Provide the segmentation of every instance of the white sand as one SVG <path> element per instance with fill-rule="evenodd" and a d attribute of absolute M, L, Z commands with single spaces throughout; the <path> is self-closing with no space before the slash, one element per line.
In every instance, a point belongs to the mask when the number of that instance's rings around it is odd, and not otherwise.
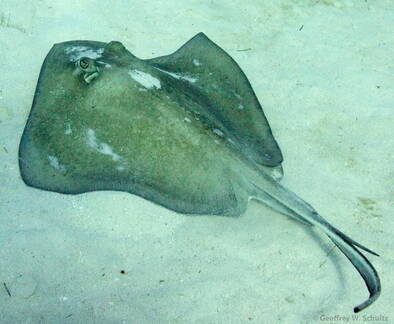
<path fill-rule="evenodd" d="M 17 157 L 19 140 L 30 109 L 38 75 L 43 60 L 53 43 L 77 39 L 104 41 L 119 40 L 137 57 L 148 58 L 171 53 L 201 30 L 231 55 L 244 70 L 263 106 L 285 158 L 283 183 L 313 205 L 324 217 L 353 238 L 381 254 L 380 258 L 368 256 L 381 276 L 383 291 L 381 298 L 359 316 L 375 316 L 393 323 L 394 259 L 393 225 L 394 130 L 394 6 L 391 0 L 332 1 L 328 0 L 234 1 L 217 0 L 205 1 L 139 1 L 37 0 L 33 1 L 1 0 L 0 15 L 0 323 L 324 323 L 345 321 L 354 306 L 367 298 L 367 290 L 355 269 L 336 248 L 326 257 L 333 244 L 327 238 L 252 201 L 245 215 L 239 218 L 209 217 L 192 217 L 177 214 L 130 194 L 115 192 L 100 192 L 71 196 L 42 191 L 25 186 L 19 175 Z M 3 283 L 7 285 L 12 297 L 8 295 Z"/>

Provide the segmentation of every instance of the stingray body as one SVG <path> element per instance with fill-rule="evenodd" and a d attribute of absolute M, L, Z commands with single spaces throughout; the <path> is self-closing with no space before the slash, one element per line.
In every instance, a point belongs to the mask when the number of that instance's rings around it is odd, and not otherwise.
<path fill-rule="evenodd" d="M 373 253 L 330 225 L 308 204 L 279 184 L 282 156 L 263 111 L 245 75 L 231 57 L 200 32 L 172 55 L 145 60 L 135 57 L 119 42 L 72 41 L 56 44 L 48 54 L 42 67 L 31 111 L 20 143 L 19 161 L 22 178 L 28 186 L 68 194 L 75 194 L 98 190 L 118 190 L 133 193 L 178 212 L 195 214 L 238 215 L 244 212 L 251 197 L 260 200 L 281 213 L 297 219 L 306 224 L 315 226 L 327 234 L 353 264 L 364 279 L 370 293 L 369 299 L 355 308 L 356 312 L 370 305 L 380 295 L 380 281 L 375 270 L 358 248 Z"/>

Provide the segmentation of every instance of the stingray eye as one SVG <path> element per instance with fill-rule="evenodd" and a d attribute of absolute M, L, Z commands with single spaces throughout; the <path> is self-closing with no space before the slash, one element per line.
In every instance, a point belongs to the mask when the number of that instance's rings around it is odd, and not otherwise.
<path fill-rule="evenodd" d="M 84 60 L 83 58 L 79 60 L 79 66 L 83 69 L 87 69 L 89 67 L 89 63 L 85 58 Z"/>

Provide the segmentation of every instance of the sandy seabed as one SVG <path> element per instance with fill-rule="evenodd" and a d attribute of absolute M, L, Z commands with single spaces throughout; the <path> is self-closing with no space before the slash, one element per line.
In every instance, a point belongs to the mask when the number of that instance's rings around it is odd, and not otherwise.
<path fill-rule="evenodd" d="M 28 2 L 1 0 L 0 12 L 0 323 L 290 323 L 393 322 L 394 260 L 393 223 L 394 133 L 394 4 L 391 0 L 339 1 L 322 0 L 236 1 L 213 0 L 209 1 L 55 1 L 37 0 Z M 135 56 L 149 58 L 173 52 L 198 32 L 203 32 L 232 56 L 247 75 L 263 107 L 284 156 L 284 184 L 314 206 L 326 219 L 356 240 L 379 253 L 380 257 L 368 256 L 380 274 L 383 290 L 380 299 L 357 317 L 353 317 L 352 308 L 367 298 L 367 290 L 354 268 L 326 237 L 255 202 L 251 202 L 246 213 L 238 218 L 180 215 L 135 196 L 119 192 L 96 192 L 73 196 L 42 191 L 28 187 L 21 180 L 18 167 L 18 145 L 31 105 L 40 68 L 46 54 L 54 43 L 78 39 L 105 41 L 120 40 Z"/>

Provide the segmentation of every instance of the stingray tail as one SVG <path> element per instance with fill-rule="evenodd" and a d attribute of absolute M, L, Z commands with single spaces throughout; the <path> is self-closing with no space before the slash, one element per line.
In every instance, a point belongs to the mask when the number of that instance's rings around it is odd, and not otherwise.
<path fill-rule="evenodd" d="M 302 222 L 316 227 L 323 231 L 344 254 L 354 266 L 360 274 L 364 281 L 369 291 L 369 298 L 361 304 L 354 308 L 354 312 L 356 313 L 364 309 L 373 303 L 379 296 L 381 292 L 381 287 L 380 280 L 376 271 L 368 260 L 355 246 L 372 254 L 377 255 L 376 253 L 356 242 L 340 231 L 331 225 L 314 210 L 313 207 L 282 186 L 268 175 L 262 174 L 262 177 L 254 177 L 252 181 L 256 189 L 256 199 L 260 200 L 267 204 L 271 207 L 284 214 L 297 219 Z"/>

